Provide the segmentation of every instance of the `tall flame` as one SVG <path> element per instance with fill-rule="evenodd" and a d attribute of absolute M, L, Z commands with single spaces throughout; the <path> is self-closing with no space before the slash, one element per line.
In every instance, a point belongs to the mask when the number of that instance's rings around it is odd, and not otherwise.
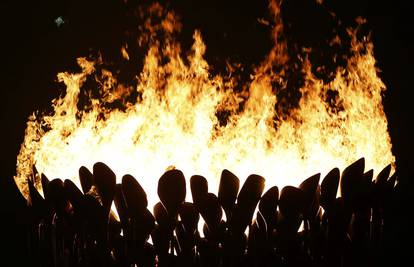
<path fill-rule="evenodd" d="M 301 97 L 297 106 L 291 109 L 288 116 L 281 116 L 275 107 L 278 103 L 277 92 L 287 89 L 286 75 L 288 59 L 287 44 L 283 37 L 283 28 L 278 1 L 270 1 L 270 9 L 274 18 L 273 35 L 274 46 L 262 62 L 258 64 L 251 75 L 251 80 L 241 92 L 235 89 L 237 81 L 229 75 L 212 75 L 209 71 L 209 65 L 203 57 L 206 49 L 199 31 L 194 32 L 194 43 L 188 57 L 184 58 L 179 44 L 173 35 L 181 29 L 181 25 L 172 12 L 166 12 L 158 3 L 149 7 L 149 13 L 163 18 L 159 24 L 153 25 L 150 19 L 142 26 L 147 32 L 139 41 L 148 42 L 149 46 L 135 92 L 138 96 L 133 103 L 124 101 L 129 92 L 110 71 L 103 69 L 97 70 L 101 63 L 79 58 L 78 63 L 82 70 L 78 73 L 60 73 L 57 78 L 66 85 L 66 95 L 53 101 L 54 113 L 38 117 L 32 115 L 28 121 L 24 141 L 17 159 L 17 172 L 15 179 L 21 191 L 27 196 L 27 177 L 33 176 L 33 168 L 49 177 L 69 178 L 79 185 L 78 170 L 81 165 L 91 168 L 94 163 L 100 161 L 109 165 L 117 175 L 118 182 L 127 172 L 137 178 L 147 193 L 150 205 L 157 201 L 156 190 L 158 179 L 168 167 L 173 166 L 183 171 L 187 178 L 194 174 L 201 174 L 208 179 L 212 191 L 216 191 L 221 171 L 226 167 L 240 177 L 242 182 L 251 172 L 265 176 L 267 186 L 297 185 L 305 178 L 318 172 L 326 173 L 334 167 L 343 168 L 361 157 L 365 157 L 367 167 L 379 171 L 388 164 L 394 162 L 381 95 L 386 88 L 377 74 L 372 44 L 367 37 L 361 41 L 356 38 L 356 30 L 348 30 L 351 40 L 351 55 L 347 60 L 346 67 L 337 67 L 332 80 L 326 83 L 313 74 L 310 61 L 304 56 L 300 69 L 304 82 L 300 89 Z M 88 104 L 81 105 L 79 100 L 87 79 L 93 77 L 100 86 L 100 96 L 95 98 L 91 96 Z M 107 104 L 116 101 L 124 103 L 122 108 L 108 108 Z M 158 41 L 156 31 L 163 31 L 166 40 Z M 130 60 L 125 46 L 121 51 L 125 60 Z M 228 115 L 222 124 L 219 113 Z M 334 93 L 337 97 L 329 98 L 329 93 Z"/>

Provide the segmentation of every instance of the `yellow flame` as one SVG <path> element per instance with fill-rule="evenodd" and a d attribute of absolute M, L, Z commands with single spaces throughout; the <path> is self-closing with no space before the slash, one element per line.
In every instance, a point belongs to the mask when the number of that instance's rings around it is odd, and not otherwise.
<path fill-rule="evenodd" d="M 304 74 L 304 82 L 300 91 L 302 95 L 298 106 L 292 110 L 287 118 L 279 117 L 275 106 L 278 102 L 276 95 L 277 90 L 286 90 L 285 65 L 288 60 L 287 44 L 283 39 L 283 29 L 278 2 L 270 1 L 270 9 L 274 17 L 273 36 L 274 46 L 263 61 L 255 69 L 251 76 L 251 81 L 243 92 L 236 92 L 234 79 L 225 75 L 212 76 L 207 61 L 203 58 L 206 48 L 199 31 L 194 32 L 194 43 L 188 57 L 184 59 L 179 45 L 173 38 L 174 33 L 180 30 L 181 26 L 172 12 L 166 12 L 156 3 L 149 8 L 150 13 L 159 16 L 166 14 L 160 25 L 154 26 L 149 19 L 142 28 L 149 30 L 147 35 L 142 35 L 139 41 L 150 43 L 136 90 L 139 96 L 134 103 L 125 103 L 124 109 L 109 109 L 103 104 L 122 99 L 129 89 L 120 84 L 110 71 L 102 70 L 99 76 L 95 70 L 98 63 L 79 57 L 78 62 L 82 69 L 80 73 L 60 73 L 57 78 L 66 85 L 66 95 L 53 101 L 54 110 L 52 114 L 37 118 L 33 114 L 28 121 L 24 141 L 17 159 L 17 172 L 15 179 L 21 191 L 27 196 L 26 178 L 33 175 L 33 167 L 50 178 L 69 178 L 79 185 L 78 170 L 81 165 L 91 169 L 96 161 L 104 162 L 113 169 L 119 183 L 123 174 L 133 174 L 147 192 L 150 206 L 157 201 L 156 189 L 159 178 L 168 167 L 173 166 L 183 171 L 187 178 L 197 173 L 207 177 L 211 192 L 217 192 L 220 174 L 225 167 L 240 177 L 242 183 L 249 174 L 256 173 L 266 177 L 266 187 L 274 186 L 297 185 L 305 178 L 319 172 L 324 174 L 335 167 L 343 168 L 361 157 L 365 157 L 367 169 L 373 169 L 377 172 L 390 163 L 394 163 L 386 117 L 383 110 L 381 93 L 386 89 L 377 74 L 372 43 L 367 39 L 358 42 L 355 31 L 350 31 L 352 56 L 348 58 L 346 69 L 338 67 L 331 83 L 325 83 L 312 73 L 310 61 L 304 57 L 301 70 Z M 80 92 L 86 79 L 94 74 L 100 85 L 100 98 L 90 98 L 91 103 L 78 109 Z M 334 105 L 342 107 L 337 110 L 332 110 L 326 100 L 329 89 L 337 94 Z M 225 110 L 229 115 L 226 124 L 221 125 L 216 114 Z M 162 46 L 155 38 L 156 31 L 163 30 L 166 36 Z M 124 47 L 122 53 L 125 58 L 130 59 Z"/>

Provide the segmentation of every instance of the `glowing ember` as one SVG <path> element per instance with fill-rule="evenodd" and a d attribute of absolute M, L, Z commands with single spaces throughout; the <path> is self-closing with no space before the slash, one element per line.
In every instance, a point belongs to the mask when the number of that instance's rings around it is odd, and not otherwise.
<path fill-rule="evenodd" d="M 213 76 L 209 73 L 209 66 L 202 56 L 206 49 L 199 31 L 194 32 L 194 43 L 189 57 L 184 59 L 174 35 L 182 27 L 172 13 L 164 11 L 160 5 L 154 4 L 149 9 L 150 14 L 164 18 L 158 25 L 152 25 L 150 19 L 144 26 L 148 33 L 139 40 L 150 44 L 136 90 L 138 96 L 133 104 L 125 100 L 130 91 L 120 84 L 112 73 L 106 70 L 96 71 L 97 66 L 102 63 L 79 58 L 78 62 L 82 69 L 81 73 L 61 73 L 57 76 L 66 86 L 66 95 L 53 101 L 54 113 L 41 117 L 31 116 L 28 121 L 25 138 L 18 156 L 16 181 L 21 191 L 27 196 L 26 178 L 33 175 L 33 167 L 50 178 L 69 178 L 79 185 L 78 170 L 81 165 L 91 169 L 96 161 L 104 162 L 113 169 L 119 182 L 124 174 L 132 174 L 147 192 L 150 206 L 155 204 L 158 179 L 168 167 L 173 166 L 183 171 L 187 178 L 195 174 L 201 174 L 209 180 L 210 190 L 216 192 L 221 171 L 226 167 L 240 177 L 242 183 L 249 174 L 256 173 L 265 177 L 267 186 L 297 185 L 304 179 L 320 171 L 324 174 L 334 167 L 343 168 L 361 157 L 365 157 L 367 168 L 372 168 L 377 172 L 394 160 L 387 128 L 387 121 L 383 110 L 381 93 L 386 89 L 376 72 L 372 43 L 366 38 L 360 42 L 356 37 L 356 31 L 350 31 L 352 56 L 348 57 L 346 68 L 338 67 L 331 82 L 325 83 L 312 73 L 310 60 L 303 58 L 301 70 L 304 78 L 299 105 L 291 110 L 288 117 L 280 117 L 275 107 L 278 102 L 276 91 L 286 90 L 286 63 L 289 59 L 286 42 L 282 40 L 283 27 L 277 1 L 271 1 L 270 6 L 274 19 L 273 32 L 274 46 L 263 62 L 256 67 L 245 90 L 241 92 L 235 90 L 237 81 L 229 75 Z M 86 79 L 93 76 L 101 86 L 99 98 L 90 97 L 90 103 L 80 105 L 79 100 Z M 108 108 L 106 104 L 115 102 L 126 103 L 122 109 Z M 162 43 L 154 37 L 156 31 L 163 31 L 165 38 Z M 229 114 L 225 123 L 220 123 L 219 114 Z M 127 48 L 123 47 L 121 51 L 124 59 L 129 60 Z M 337 95 L 328 102 L 328 92 L 333 92 Z"/>

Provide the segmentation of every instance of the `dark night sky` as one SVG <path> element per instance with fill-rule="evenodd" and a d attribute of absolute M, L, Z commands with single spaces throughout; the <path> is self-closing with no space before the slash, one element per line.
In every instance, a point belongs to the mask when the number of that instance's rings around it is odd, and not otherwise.
<path fill-rule="evenodd" d="M 45 1 L 11 1 L 1 7 L 2 62 L 1 103 L 1 171 L 0 178 L 1 202 L 7 201 L 8 205 L 2 205 L 6 213 L 12 216 L 16 207 L 13 203 L 11 178 L 15 170 L 15 160 L 24 135 L 25 123 L 29 114 L 38 109 L 43 110 L 50 105 L 50 101 L 62 92 L 61 86 L 56 83 L 56 73 L 73 68 L 77 56 L 86 56 L 92 51 L 100 51 L 109 58 L 115 53 L 119 55 L 119 49 L 125 37 L 122 32 L 134 23 L 131 17 L 125 16 L 138 1 L 131 1 L 126 5 L 120 0 L 105 1 L 93 0 L 47 0 Z M 400 170 L 405 173 L 414 172 L 410 160 L 410 154 L 413 149 L 412 104 L 411 96 L 413 73 L 413 45 L 410 39 L 414 32 L 412 27 L 414 10 L 412 1 L 379 1 L 369 0 L 325 1 L 324 8 L 317 7 L 313 0 L 304 1 L 286 0 L 283 7 L 284 15 L 292 37 L 299 43 L 311 45 L 324 38 L 329 29 L 327 10 L 333 11 L 344 25 L 351 25 L 357 16 L 365 17 L 372 34 L 378 66 L 382 71 L 380 75 L 388 89 L 384 99 L 384 106 L 388 119 L 393 148 Z M 189 44 L 194 29 L 200 29 L 207 46 L 207 58 L 219 70 L 224 57 L 249 64 L 260 61 L 270 46 L 268 30 L 257 22 L 257 18 L 263 17 L 266 12 L 266 1 L 207 0 L 209 1 L 179 0 L 169 4 L 183 19 L 183 42 Z M 67 22 L 58 28 L 53 20 L 60 16 Z"/>

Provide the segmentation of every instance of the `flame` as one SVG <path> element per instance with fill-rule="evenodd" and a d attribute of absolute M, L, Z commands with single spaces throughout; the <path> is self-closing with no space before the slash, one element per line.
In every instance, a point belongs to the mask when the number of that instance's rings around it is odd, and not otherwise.
<path fill-rule="evenodd" d="M 101 67 L 101 62 L 79 58 L 78 63 L 81 68 L 79 73 L 60 73 L 57 78 L 66 85 L 66 95 L 53 101 L 54 111 L 48 115 L 38 116 L 32 115 L 28 120 L 24 141 L 17 159 L 17 172 L 15 179 L 22 193 L 27 196 L 27 177 L 33 176 L 33 168 L 49 177 L 71 179 L 79 185 L 78 170 L 81 165 L 91 169 L 95 162 L 104 162 L 114 170 L 120 183 L 123 174 L 132 174 L 146 190 L 150 206 L 157 202 L 156 190 L 158 179 L 171 165 L 183 171 L 187 178 L 195 174 L 201 174 L 209 180 L 210 191 L 217 192 L 220 174 L 224 168 L 231 170 L 243 181 L 249 174 L 256 173 L 266 178 L 266 186 L 298 185 L 304 178 L 319 172 L 323 174 L 335 167 L 343 168 L 361 157 L 365 157 L 367 167 L 377 172 L 390 163 L 394 162 L 381 95 L 386 89 L 377 72 L 372 44 L 368 38 L 360 40 L 356 37 L 357 29 L 348 31 L 351 41 L 351 55 L 347 59 L 346 67 L 337 67 L 332 80 L 326 83 L 312 72 L 312 64 L 306 56 L 302 58 L 299 72 L 303 74 L 303 83 L 300 89 L 301 97 L 297 106 L 291 108 L 287 116 L 282 116 L 276 106 L 283 100 L 277 98 L 277 91 L 289 90 L 286 75 L 289 59 L 287 42 L 283 39 L 283 28 L 278 1 L 271 1 L 269 6 L 273 17 L 272 34 L 274 45 L 263 61 L 255 67 L 244 90 L 236 90 L 238 80 L 230 75 L 213 76 L 204 57 L 206 47 L 198 30 L 193 34 L 194 42 L 188 57 L 183 57 L 180 45 L 173 36 L 183 27 L 173 12 L 164 10 L 159 4 L 152 4 L 148 10 L 149 14 L 164 18 L 157 25 L 149 18 L 141 28 L 147 32 L 138 39 L 139 44 L 148 43 L 148 49 L 136 88 L 129 88 L 118 82 L 116 76 Z M 80 97 L 86 90 L 85 81 L 92 78 L 99 82 L 99 97 L 90 96 L 88 104 L 81 104 Z M 139 96 L 132 102 L 125 100 L 132 90 Z M 122 102 L 122 108 L 109 108 L 107 103 Z M 121 47 L 122 56 L 127 60 L 131 59 L 125 47 Z M 163 32 L 163 41 L 158 40 L 158 32 Z M 224 124 L 219 114 L 227 114 Z M 327 101 L 331 92 L 337 96 Z M 333 42 L 337 44 L 341 42 L 337 37 Z M 41 189 L 38 180 L 36 186 Z"/>

